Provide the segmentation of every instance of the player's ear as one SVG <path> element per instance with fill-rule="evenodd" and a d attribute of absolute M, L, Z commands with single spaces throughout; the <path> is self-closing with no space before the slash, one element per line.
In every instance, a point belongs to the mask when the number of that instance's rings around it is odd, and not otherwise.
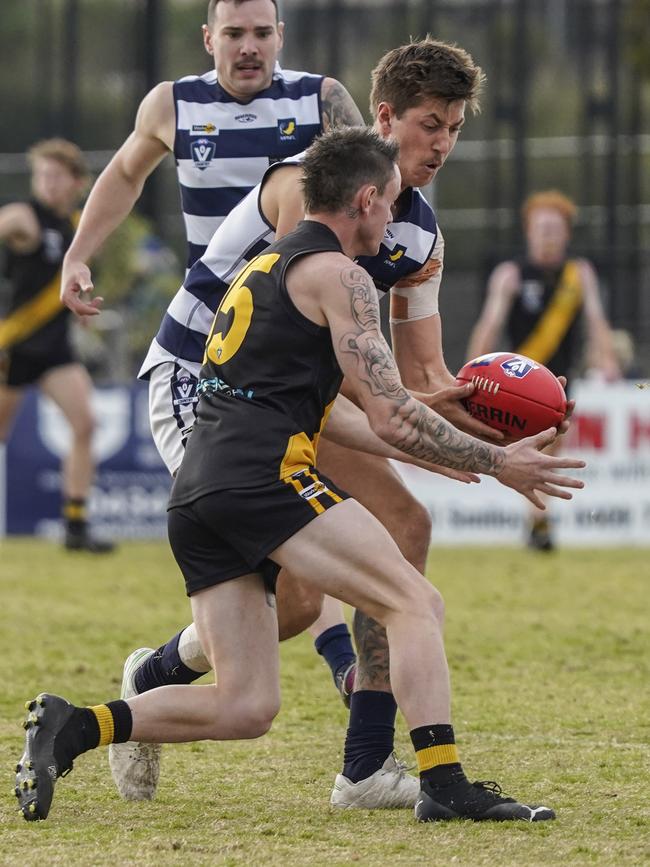
<path fill-rule="evenodd" d="M 390 103 L 384 101 L 379 103 L 377 110 L 376 117 L 380 130 L 384 136 L 388 136 L 392 131 L 392 122 L 394 115 L 394 110 Z"/>
<path fill-rule="evenodd" d="M 209 55 L 214 55 L 214 48 L 212 42 L 212 35 L 210 30 L 207 24 L 202 24 L 202 30 L 204 46 L 206 51 Z"/>
<path fill-rule="evenodd" d="M 377 188 L 375 185 L 367 184 L 360 190 L 360 202 L 359 206 L 362 213 L 364 214 L 368 214 L 375 198 L 377 194 Z"/>
<path fill-rule="evenodd" d="M 277 25 L 278 36 L 279 40 L 278 45 L 278 51 L 282 50 L 284 39 L 284 34 L 285 26 L 284 22 L 280 21 Z"/>

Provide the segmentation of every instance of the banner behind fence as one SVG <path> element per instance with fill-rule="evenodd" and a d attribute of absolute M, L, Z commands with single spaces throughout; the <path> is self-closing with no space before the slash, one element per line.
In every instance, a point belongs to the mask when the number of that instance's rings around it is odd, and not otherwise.
<path fill-rule="evenodd" d="M 587 485 L 570 503 L 554 501 L 551 511 L 560 545 L 650 545 L 650 391 L 628 383 L 612 386 L 585 382 L 577 384 L 574 393 L 579 406 L 564 451 L 586 458 L 589 467 L 581 474 Z M 137 383 L 133 386 L 99 389 L 94 397 L 98 426 L 95 444 L 98 471 L 90 502 L 91 516 L 98 529 L 116 538 L 157 538 L 166 536 L 166 505 L 171 481 L 155 449 L 149 431 L 146 387 Z M 4 506 L 6 534 L 60 535 L 60 457 L 66 453 L 69 434 L 62 416 L 51 402 L 32 391 L 26 399 L 5 452 L 4 466 L 0 466 L 0 531 Z M 525 536 L 526 504 L 522 497 L 486 477 L 479 485 L 468 486 L 403 465 L 398 465 L 410 488 L 433 514 L 433 544 L 519 544 Z"/>

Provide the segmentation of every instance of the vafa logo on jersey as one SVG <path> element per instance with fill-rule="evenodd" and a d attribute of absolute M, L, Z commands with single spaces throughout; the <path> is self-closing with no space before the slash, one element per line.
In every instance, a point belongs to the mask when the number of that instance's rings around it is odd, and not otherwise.
<path fill-rule="evenodd" d="M 289 141 L 296 141 L 297 137 L 296 133 L 297 125 L 295 117 L 278 120 L 277 124 L 279 137 L 280 141 L 284 142 Z"/>
<path fill-rule="evenodd" d="M 206 138 L 200 138 L 192 141 L 191 146 L 192 157 L 195 165 L 198 169 L 203 170 L 209 166 L 215 154 L 216 148 L 216 143 Z"/>
<path fill-rule="evenodd" d="M 528 359 L 521 357 L 515 357 L 502 363 L 501 366 L 507 376 L 522 379 L 534 370 L 539 369 L 538 365 Z"/>

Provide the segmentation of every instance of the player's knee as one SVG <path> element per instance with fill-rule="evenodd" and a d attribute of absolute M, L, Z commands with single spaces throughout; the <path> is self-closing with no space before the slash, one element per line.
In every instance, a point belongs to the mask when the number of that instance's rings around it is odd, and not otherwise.
<path fill-rule="evenodd" d="M 70 421 L 74 437 L 78 441 L 89 442 L 92 438 L 95 432 L 96 424 L 94 416 L 88 412 L 83 412 Z"/>
<path fill-rule="evenodd" d="M 418 574 L 402 585 L 403 593 L 400 602 L 400 614 L 414 615 L 434 619 L 441 628 L 444 621 L 445 606 L 443 598 L 439 591 L 422 576 Z"/>
<path fill-rule="evenodd" d="M 290 605 L 281 606 L 278 602 L 278 617 L 279 639 L 283 641 L 299 634 L 306 630 L 317 620 L 321 613 L 323 597 L 320 593 L 307 593 L 293 600 Z"/>
<path fill-rule="evenodd" d="M 432 527 L 431 517 L 426 507 L 414 498 L 408 497 L 403 504 L 399 517 L 399 536 L 396 540 L 404 557 L 410 562 L 417 566 L 423 563 L 426 558 L 429 549 Z"/>
<path fill-rule="evenodd" d="M 279 694 L 275 696 L 270 694 L 266 696 L 259 696 L 254 700 L 246 702 L 239 710 L 238 717 L 240 724 L 241 737 L 253 739 L 263 736 L 269 731 L 275 718 L 279 712 L 280 708 Z"/>

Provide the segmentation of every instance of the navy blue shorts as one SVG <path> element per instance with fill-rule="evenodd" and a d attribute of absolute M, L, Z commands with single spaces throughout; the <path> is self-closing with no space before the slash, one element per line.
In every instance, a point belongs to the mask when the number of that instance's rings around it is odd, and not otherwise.
<path fill-rule="evenodd" d="M 270 553 L 320 514 L 349 496 L 311 467 L 300 471 L 285 479 L 261 487 L 219 491 L 205 495 L 189 504 L 170 508 L 168 515 L 168 534 L 173 553 L 184 577 L 188 597 L 200 590 L 251 573 L 261 573 L 268 589 L 274 592 L 279 566 L 267 557 Z"/>

